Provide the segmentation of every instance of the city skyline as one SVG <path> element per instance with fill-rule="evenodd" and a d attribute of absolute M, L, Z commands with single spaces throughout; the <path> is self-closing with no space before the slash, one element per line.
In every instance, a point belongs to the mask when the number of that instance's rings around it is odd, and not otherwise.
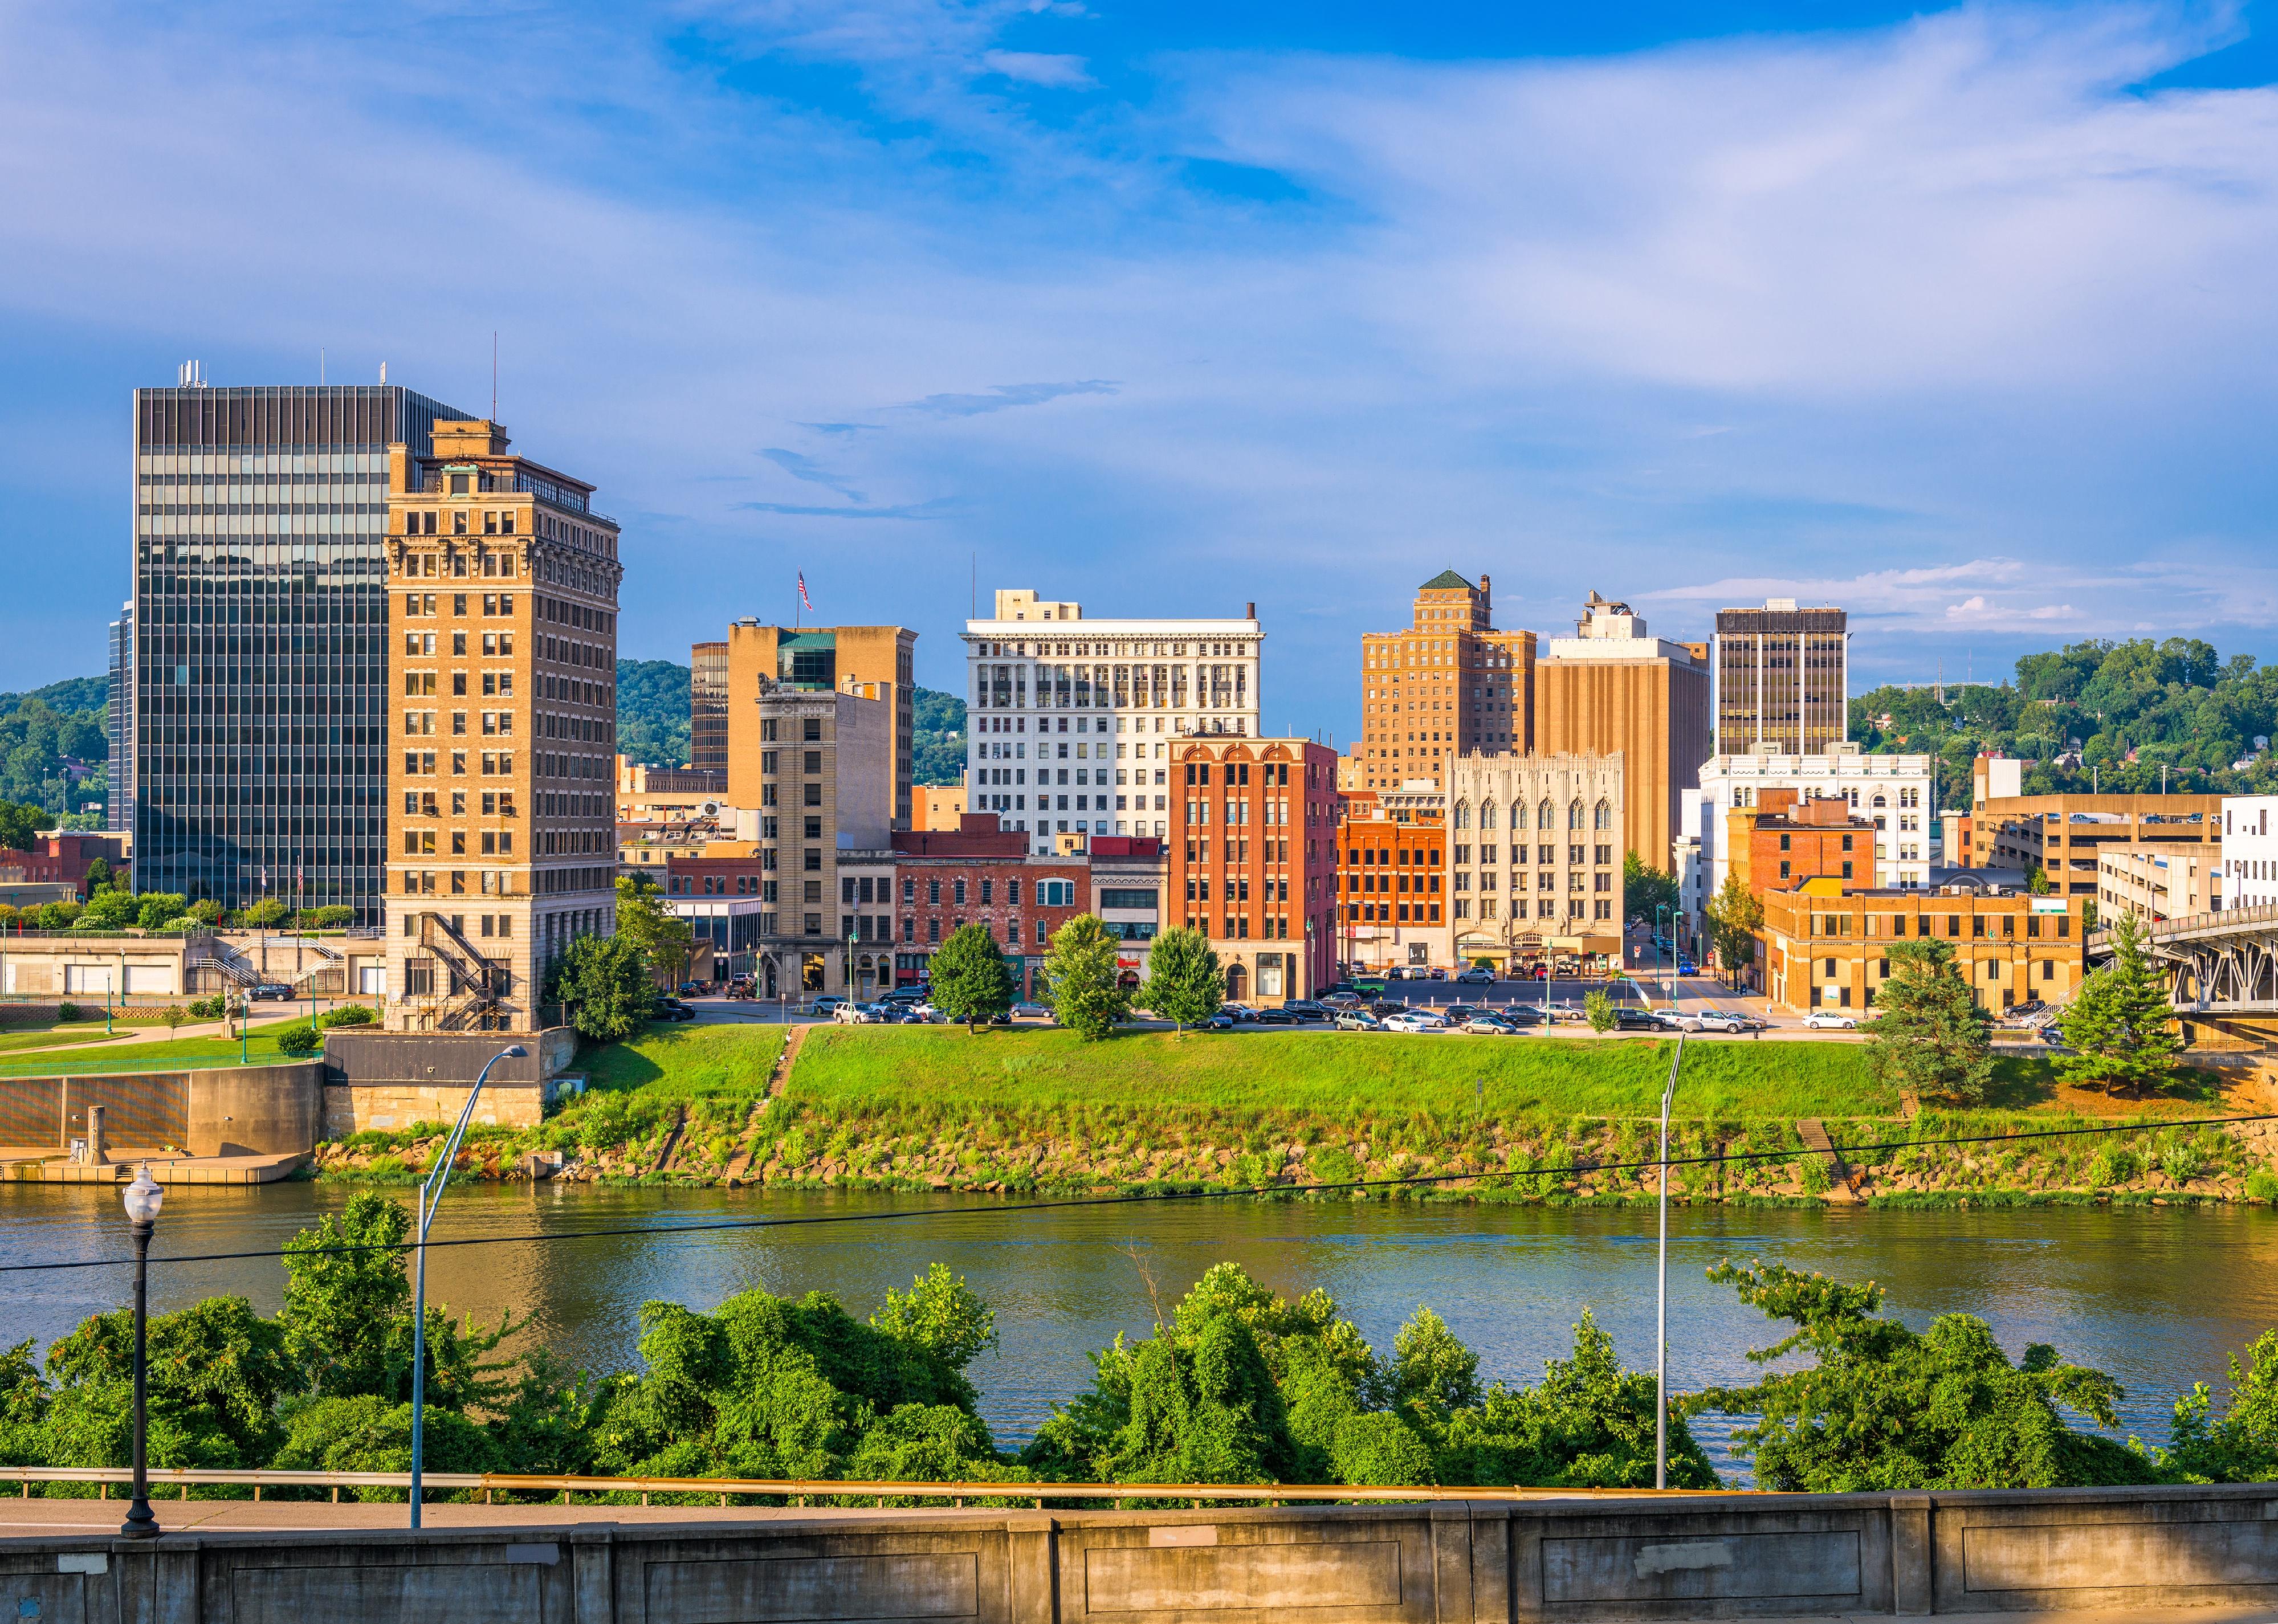
<path fill-rule="evenodd" d="M 126 585 L 126 396 L 197 355 L 217 385 L 394 382 L 479 408 L 498 333 L 500 421 L 620 492 L 631 533 L 625 653 L 679 660 L 728 612 L 788 621 L 801 571 L 822 617 L 917 629 L 921 683 L 953 690 L 959 597 L 1014 583 L 1147 616 L 1222 614 L 1256 600 L 1277 627 L 1264 726 L 1350 739 L 1349 650 L 1442 568 L 1494 576 L 1501 625 L 1550 632 L 1592 589 L 1632 602 L 1670 637 L 1705 638 L 1716 609 L 1783 597 L 1846 606 L 1854 635 L 1852 685 L 2006 671 L 2019 652 L 2097 635 L 2190 633 L 2261 657 L 2277 650 L 2278 581 L 2268 558 L 2271 322 L 2259 284 L 2278 225 L 2267 174 L 2272 52 L 2245 11 L 1817 9 L 1785 4 L 1584 20 L 1463 11 L 1407 19 L 1267 8 L 1242 18 L 882 4 L 849 10 L 615 13 L 570 6 L 346 25 L 281 11 L 254 30 L 199 4 L 118 30 L 100 7 L 13 16 L 3 128 L 57 160 L 32 179 L 6 230 L 21 264 L 0 316 L 23 378 L 0 487 L 17 522 L 16 592 L 0 612 L 0 689 L 95 673 Z M 382 253 L 339 254 L 362 228 L 340 199 L 402 219 L 476 173 L 502 227 L 547 246 L 441 292 L 404 287 Z M 524 72 L 493 114 L 443 120 L 399 27 L 425 53 L 482 55 L 508 30 Z M 140 153 L 187 122 L 201 125 L 198 210 Z M 118 247 L 173 227 L 201 250 L 164 261 Z M 224 126 L 187 115 L 220 99 L 248 109 Z"/>

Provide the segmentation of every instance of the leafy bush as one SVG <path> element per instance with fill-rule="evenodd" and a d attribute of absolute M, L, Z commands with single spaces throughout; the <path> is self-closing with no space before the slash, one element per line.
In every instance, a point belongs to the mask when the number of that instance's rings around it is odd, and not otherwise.
<path fill-rule="evenodd" d="M 2278 1205 L 2278 1175 L 2274 1175 L 2267 1169 L 2257 1169 L 2249 1175 L 2245 1182 L 2245 1193 L 2251 1200 Z"/>
<path fill-rule="evenodd" d="M 222 1019 L 227 1012 L 227 1000 L 226 995 L 219 994 L 191 1001 L 187 1006 L 188 1014 L 194 1018 L 201 1020 Z"/>
<path fill-rule="evenodd" d="M 2160 1157 L 2160 1170 L 2177 1183 L 2187 1183 L 2204 1175 L 2207 1170 L 2208 1159 L 2205 1148 L 2194 1140 L 2180 1137 L 2161 1148 Z"/>
<path fill-rule="evenodd" d="M 2141 1169 L 2137 1155 L 2123 1146 L 2107 1145 L 2098 1151 L 2089 1168 L 2088 1181 L 2093 1186 L 2101 1188 L 2131 1182 L 2139 1175 Z"/>
<path fill-rule="evenodd" d="M 76 1021 L 83 1018 L 80 1005 L 66 1000 L 58 1005 L 58 1021 L 65 1023 Z"/>
<path fill-rule="evenodd" d="M 307 1021 L 299 1021 L 282 1027 L 276 1032 L 275 1040 L 280 1052 L 291 1056 L 305 1057 L 316 1054 L 321 1047 L 321 1038 L 316 1027 Z"/>
<path fill-rule="evenodd" d="M 320 1014 L 316 1020 L 316 1025 L 321 1029 L 346 1026 L 355 1026 L 372 1024 L 377 1019 L 371 1008 L 359 1004 L 349 1004 L 338 1007 Z"/>

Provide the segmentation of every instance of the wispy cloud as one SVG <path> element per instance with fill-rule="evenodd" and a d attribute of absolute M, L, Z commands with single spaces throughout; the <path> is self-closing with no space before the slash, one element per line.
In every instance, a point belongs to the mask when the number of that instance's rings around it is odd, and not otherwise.
<path fill-rule="evenodd" d="M 858 506 L 867 501 L 864 494 L 840 477 L 823 468 L 804 454 L 784 448 L 768 448 L 761 451 L 761 455 L 798 480 L 820 485 L 841 494 Z"/>
<path fill-rule="evenodd" d="M 1094 88 L 1097 85 L 1082 56 L 999 50 L 991 50 L 982 54 L 982 62 L 986 71 L 1021 82 L 1053 88 Z"/>
<path fill-rule="evenodd" d="M 848 520 L 893 520 L 921 521 L 944 518 L 959 506 L 951 499 L 939 499 L 927 502 L 888 507 L 827 507 L 761 501 L 734 503 L 733 509 L 790 516 Z"/>
<path fill-rule="evenodd" d="M 997 386 L 982 394 L 939 393 L 893 408 L 937 417 L 967 417 L 998 412 L 1013 408 L 1036 405 L 1074 395 L 1111 395 L 1119 393 L 1120 385 L 1112 380 L 1091 379 L 1061 383 L 1041 383 Z"/>

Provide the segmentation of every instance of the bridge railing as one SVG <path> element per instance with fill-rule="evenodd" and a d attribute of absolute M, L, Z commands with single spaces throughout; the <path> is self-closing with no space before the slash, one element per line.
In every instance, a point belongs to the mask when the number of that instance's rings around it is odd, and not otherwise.
<path fill-rule="evenodd" d="M 2155 942 L 2175 936 L 2227 926 L 2278 924 L 2278 903 L 2265 903 L 2248 907 L 2196 914 L 2156 921 L 2149 931 L 2150 939 Z M 2089 952 L 2108 945 L 2112 932 L 2107 927 L 2091 934 L 2083 940 Z"/>
<path fill-rule="evenodd" d="M 716 1496 L 724 1506 L 731 1497 L 784 1499 L 797 1504 L 854 1498 L 947 1501 L 962 1507 L 967 1501 L 1067 1502 L 1179 1501 L 1286 1505 L 1317 1502 L 1371 1503 L 1663 1498 L 1693 1498 L 1754 1495 L 1750 1490 L 1556 1489 L 1497 1487 L 1006 1482 L 908 1482 L 891 1480 L 773 1480 L 737 1478 L 424 1472 L 425 1492 L 477 1491 L 488 1505 L 495 1494 L 560 1496 L 567 1505 L 574 1495 L 639 1495 L 645 1506 L 650 1495 Z M 170 1490 L 187 1500 L 192 1487 L 251 1487 L 257 1500 L 267 1488 L 327 1488 L 336 1502 L 342 1488 L 409 1489 L 409 1473 L 334 1470 L 151 1468 L 147 1475 L 154 1497 Z M 0 1466 L 0 1483 L 15 1483 L 27 1498 L 34 1483 L 94 1484 L 106 1499 L 112 1487 L 132 1485 L 130 1468 Z"/>

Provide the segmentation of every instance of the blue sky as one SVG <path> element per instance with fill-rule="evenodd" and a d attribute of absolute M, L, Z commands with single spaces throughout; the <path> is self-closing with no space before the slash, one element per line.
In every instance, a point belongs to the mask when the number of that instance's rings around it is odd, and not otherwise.
<path fill-rule="evenodd" d="M 271 383 L 390 377 L 470 409 L 487 404 L 492 331 L 503 355 L 501 414 L 524 451 L 594 480 L 627 532 L 623 652 L 672 659 L 738 614 L 788 618 L 801 568 L 822 618 L 916 626 L 922 680 L 952 686 L 970 586 L 1028 585 L 1103 614 L 1262 614 L 1269 726 L 1349 736 L 1358 635 L 1402 623 L 1413 585 L 1446 567 L 1495 577 L 1498 622 L 1556 631 L 1590 589 L 1632 601 L 1667 636 L 1702 636 L 1715 607 L 1783 593 L 1851 607 L 1859 681 L 2002 671 L 2018 652 L 2089 636 L 2186 633 L 2277 655 L 2278 6 L 1901 7 L 1782 4 L 1540 7 L 682 0 L 663 5 L 90 4 L 0 4 L 0 344 L 13 385 L 0 399 L 0 689 L 101 670 L 103 626 L 127 590 L 127 392 L 198 356 L 216 383 Z"/>

